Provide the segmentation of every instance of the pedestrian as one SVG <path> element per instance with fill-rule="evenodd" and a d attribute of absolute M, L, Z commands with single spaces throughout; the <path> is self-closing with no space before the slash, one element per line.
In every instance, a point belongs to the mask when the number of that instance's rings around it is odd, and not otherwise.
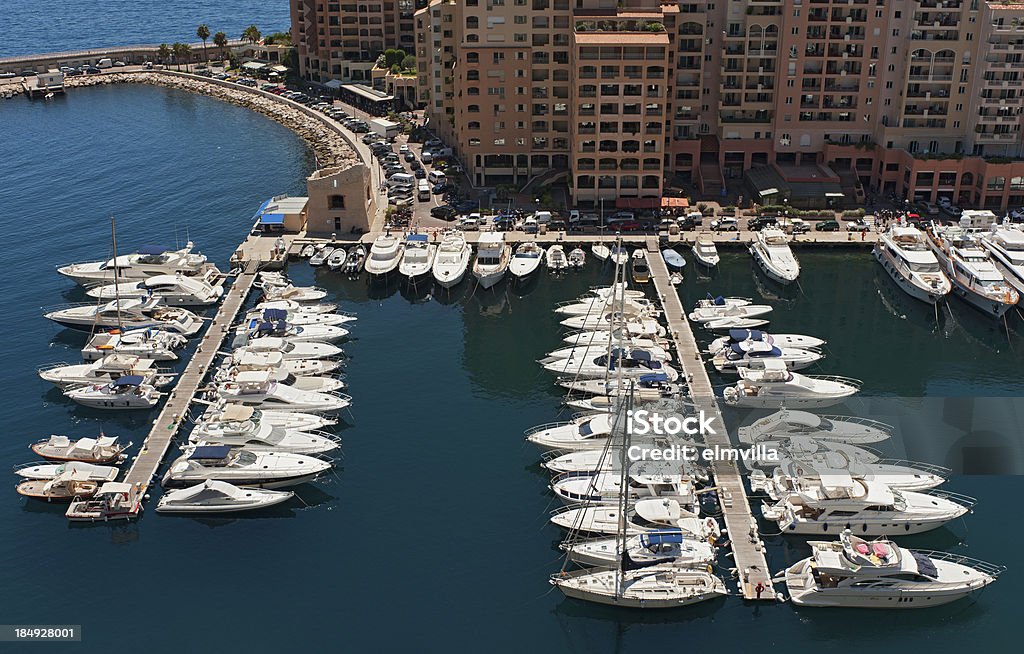
<path fill-rule="evenodd" d="M 864 241 L 865 239 L 865 231 L 861 231 L 861 241 Z"/>
<path fill-rule="evenodd" d="M 755 588 L 756 595 L 756 599 L 760 600 L 763 592 L 766 588 L 763 582 L 759 581 Z"/>

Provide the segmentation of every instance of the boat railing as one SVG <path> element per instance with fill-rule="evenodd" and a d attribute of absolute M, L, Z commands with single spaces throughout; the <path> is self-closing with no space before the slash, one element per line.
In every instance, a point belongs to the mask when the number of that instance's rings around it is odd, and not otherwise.
<path fill-rule="evenodd" d="M 929 559 L 946 562 L 953 563 L 970 567 L 994 578 L 1006 571 L 1007 567 L 1002 565 L 995 564 L 971 557 L 953 553 L 941 551 L 920 549 L 914 549 L 913 552 L 927 556 Z"/>
<path fill-rule="evenodd" d="M 876 429 L 885 432 L 891 436 L 894 429 L 893 426 L 883 422 L 867 418 L 856 416 L 824 415 L 819 417 L 829 422 L 840 423 L 851 423 Z"/>
<path fill-rule="evenodd" d="M 41 309 L 44 313 L 48 313 L 76 308 L 87 307 L 96 307 L 96 302 L 82 302 L 80 303 L 67 303 L 52 305 L 41 307 Z"/>
<path fill-rule="evenodd" d="M 968 509 L 973 509 L 979 501 L 976 498 L 962 494 L 946 490 L 934 489 L 926 489 L 928 490 L 916 491 L 924 494 L 941 499 L 947 500 L 961 505 Z"/>
<path fill-rule="evenodd" d="M 564 426 L 572 424 L 572 421 L 561 421 L 559 422 L 551 422 L 532 427 L 524 431 L 524 436 L 528 437 L 533 434 L 546 430 Z"/>
<path fill-rule="evenodd" d="M 952 471 L 950 468 L 944 466 L 922 462 L 902 459 L 896 459 L 881 459 L 877 462 L 882 465 L 887 465 L 907 467 L 929 474 L 945 478 L 948 478 Z"/>
<path fill-rule="evenodd" d="M 13 465 L 12 470 L 15 474 L 20 470 L 27 468 L 37 467 L 47 465 L 60 465 L 59 462 L 46 460 L 36 460 Z"/>
<path fill-rule="evenodd" d="M 64 361 L 59 361 L 45 364 L 37 368 L 37 372 L 41 373 L 59 368 L 66 367 L 72 365 L 74 365 Z"/>
<path fill-rule="evenodd" d="M 851 386 L 859 390 L 863 386 L 863 381 L 856 379 L 842 376 L 832 375 L 809 375 L 806 377 L 819 381 L 825 381 L 841 383 Z"/>

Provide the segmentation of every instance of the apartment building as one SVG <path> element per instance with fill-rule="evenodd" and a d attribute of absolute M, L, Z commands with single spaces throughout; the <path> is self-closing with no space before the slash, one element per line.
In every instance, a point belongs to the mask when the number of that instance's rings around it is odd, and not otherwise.
<path fill-rule="evenodd" d="M 439 134 L 455 147 L 475 184 L 489 186 L 565 178 L 576 204 L 613 200 L 639 207 L 662 196 L 665 180 L 680 179 L 707 194 L 718 194 L 726 182 L 762 165 L 790 169 L 811 165 L 829 165 L 844 183 L 902 197 L 935 200 L 942 195 L 964 205 L 999 209 L 1024 203 L 1024 144 L 1020 126 L 1024 105 L 1024 4 L 976 0 L 577 0 L 432 0 L 414 15 L 418 98 Z"/>
<path fill-rule="evenodd" d="M 371 70 L 378 56 L 387 49 L 401 49 L 411 54 L 415 48 L 413 15 L 417 7 L 416 0 L 290 0 L 290 7 L 293 41 L 297 48 L 300 75 L 305 79 L 316 82 L 326 82 L 330 80 L 365 82 L 371 81 Z"/>

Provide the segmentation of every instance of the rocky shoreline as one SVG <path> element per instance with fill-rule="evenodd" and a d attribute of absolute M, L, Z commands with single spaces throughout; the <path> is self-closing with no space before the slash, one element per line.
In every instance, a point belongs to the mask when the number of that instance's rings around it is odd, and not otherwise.
<path fill-rule="evenodd" d="M 178 89 L 211 97 L 258 112 L 282 124 L 298 134 L 316 154 L 319 168 L 342 167 L 361 163 L 358 155 L 342 135 L 327 125 L 323 121 L 281 101 L 264 96 L 245 87 L 229 87 L 197 79 L 183 77 L 158 71 L 115 73 L 93 76 L 67 78 L 64 83 L 67 89 L 108 84 L 141 83 Z M 0 99 L 6 99 L 21 95 L 23 91 L 19 83 L 0 86 Z"/>

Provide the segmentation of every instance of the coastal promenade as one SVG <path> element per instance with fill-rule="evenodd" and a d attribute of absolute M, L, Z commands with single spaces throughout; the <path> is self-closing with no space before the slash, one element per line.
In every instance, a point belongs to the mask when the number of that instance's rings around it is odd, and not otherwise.
<path fill-rule="evenodd" d="M 756 520 L 752 512 L 736 462 L 717 459 L 712 460 L 712 471 L 739 578 L 739 589 L 745 599 L 774 600 L 775 594 Z M 651 273 L 677 355 L 687 381 L 690 397 L 697 409 L 714 418 L 714 424 L 722 427 L 713 434 L 702 434 L 706 447 L 732 448 L 716 398 L 683 306 L 676 289 L 670 282 L 670 274 L 660 252 L 657 237 L 648 237 L 646 244 Z"/>

